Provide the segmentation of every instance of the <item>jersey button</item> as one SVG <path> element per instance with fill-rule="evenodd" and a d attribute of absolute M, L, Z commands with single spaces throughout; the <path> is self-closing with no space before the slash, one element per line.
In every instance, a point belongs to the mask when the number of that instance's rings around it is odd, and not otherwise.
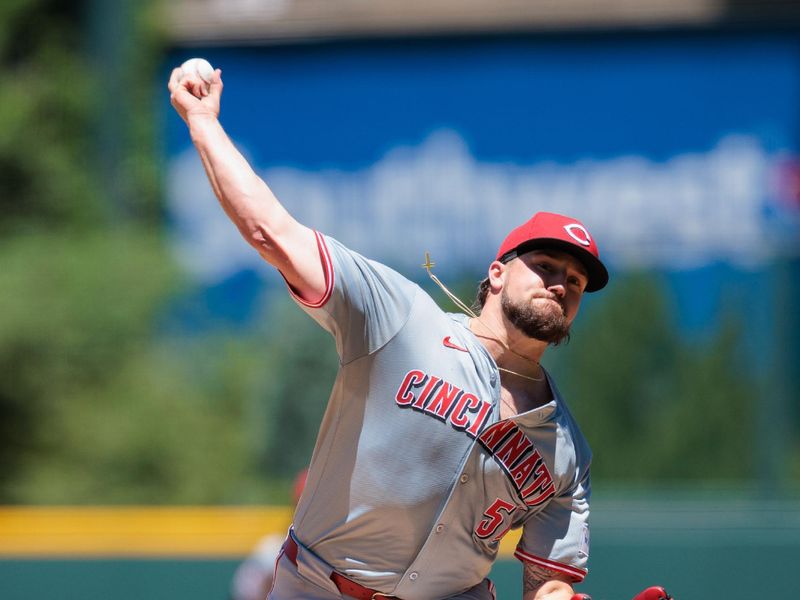
<path fill-rule="evenodd" d="M 418 574 L 417 572 L 413 572 L 409 574 L 409 579 L 413 581 L 417 580 L 418 576 Z"/>
<path fill-rule="evenodd" d="M 460 480 L 461 483 L 466 483 L 469 479 L 469 475 L 468 475 L 465 473 L 461 475 Z"/>
<path fill-rule="evenodd" d="M 439 524 L 435 529 L 436 533 L 440 533 L 444 530 L 444 526 L 443 524 Z"/>
<path fill-rule="evenodd" d="M 495 385 L 497 381 L 497 377 L 495 373 L 493 371 L 490 376 L 490 383 L 493 387 Z"/>

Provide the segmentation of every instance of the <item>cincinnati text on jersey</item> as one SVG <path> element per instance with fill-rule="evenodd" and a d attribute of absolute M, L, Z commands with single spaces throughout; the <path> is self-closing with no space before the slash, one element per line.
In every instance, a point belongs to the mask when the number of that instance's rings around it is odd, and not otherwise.
<path fill-rule="evenodd" d="M 414 369 L 406 374 L 395 396 L 396 403 L 402 408 L 410 408 L 436 418 L 473 437 L 490 453 L 503 469 L 527 506 L 539 506 L 556 493 L 553 478 L 538 450 L 517 424 L 510 420 L 500 421 L 483 430 L 491 415 L 492 404 L 439 377 Z"/>

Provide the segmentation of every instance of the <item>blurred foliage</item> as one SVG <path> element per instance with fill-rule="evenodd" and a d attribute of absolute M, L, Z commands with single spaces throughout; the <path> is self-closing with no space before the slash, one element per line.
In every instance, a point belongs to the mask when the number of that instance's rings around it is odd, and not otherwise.
<path fill-rule="evenodd" d="M 281 298 L 272 302 L 272 315 L 263 322 L 269 324 L 269 329 L 260 333 L 267 342 L 262 355 L 269 358 L 269 378 L 264 390 L 263 421 L 267 426 L 262 439 L 261 462 L 270 473 L 291 477 L 308 464 L 316 437 L 339 364 L 332 337 L 281 294 Z"/>
<path fill-rule="evenodd" d="M 571 341 L 565 346 L 550 351 L 546 359 L 594 451 L 593 476 L 596 480 L 668 482 L 687 480 L 715 482 L 747 479 L 756 476 L 753 453 L 742 451 L 742 445 L 754 443 L 756 384 L 742 357 L 742 338 L 732 318 L 726 320 L 712 338 L 700 343 L 687 340 L 674 320 L 675 310 L 666 304 L 667 288 L 653 275 L 633 274 L 616 279 L 599 305 L 577 319 Z"/>
<path fill-rule="evenodd" d="M 0 233 L 5 235 L 39 227 L 63 228 L 96 223 L 103 210 L 91 173 L 84 165 L 91 155 L 90 114 L 86 107 L 90 97 L 91 80 L 86 64 L 78 52 L 79 32 L 76 28 L 76 9 L 66 2 L 46 2 L 39 0 L 18 0 L 3 3 L 0 12 L 0 107 L 0 172 L 2 188 L 0 195 Z"/>
<path fill-rule="evenodd" d="M 127 357 L 145 342 L 150 321 L 167 284 L 170 273 L 150 238 L 119 233 L 113 237 L 99 233 L 79 236 L 54 233 L 9 237 L 0 244 L 0 361 L 0 405 L 4 434 L 0 439 L 0 463 L 6 476 L 15 472 L 22 458 L 53 444 L 57 438 L 50 429 L 58 421 L 53 411 L 65 401 L 64 396 L 95 386 L 107 379 Z"/>
<path fill-rule="evenodd" d="M 0 3 L 0 231 L 0 502 L 39 503 L 140 503 L 285 502 L 291 478 L 275 481 L 264 474 L 265 434 L 263 347 L 250 338 L 215 328 L 190 338 L 172 338 L 158 327 L 178 296 L 192 292 L 174 264 L 164 240 L 157 132 L 155 78 L 163 52 L 156 1 L 99 4 L 50 0 L 19 0 Z M 126 22 L 91 22 L 94 9 L 112 6 Z M 109 49 L 106 28 L 119 36 L 110 58 L 101 52 Z"/>

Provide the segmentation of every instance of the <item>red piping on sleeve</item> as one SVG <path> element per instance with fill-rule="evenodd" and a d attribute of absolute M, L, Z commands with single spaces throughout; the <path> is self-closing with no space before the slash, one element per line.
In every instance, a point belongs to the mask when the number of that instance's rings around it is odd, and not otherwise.
<path fill-rule="evenodd" d="M 330 254 L 322 234 L 316 231 L 314 231 L 319 251 L 321 264 L 323 268 L 326 290 L 320 299 L 314 302 L 307 301 L 298 295 L 291 286 L 287 284 L 289 292 L 298 302 L 304 306 L 311 308 L 319 308 L 325 305 L 332 293 L 334 285 L 334 270 Z"/>
<path fill-rule="evenodd" d="M 518 548 L 517 548 L 514 554 L 515 557 L 524 562 L 528 562 L 569 576 L 577 582 L 582 582 L 588 571 L 584 569 L 538 557 L 530 554 Z"/>

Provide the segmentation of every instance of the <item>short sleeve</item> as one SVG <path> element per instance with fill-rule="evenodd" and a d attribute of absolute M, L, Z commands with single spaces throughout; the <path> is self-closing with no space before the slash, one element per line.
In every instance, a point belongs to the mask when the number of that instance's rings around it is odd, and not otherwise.
<path fill-rule="evenodd" d="M 334 336 L 340 358 L 343 364 L 376 351 L 388 342 L 406 323 L 418 290 L 418 286 L 390 268 L 350 250 L 334 239 L 316 232 L 322 266 L 325 274 L 326 290 L 321 299 L 313 303 L 307 302 L 289 290 L 294 300 L 316 321 Z"/>
<path fill-rule="evenodd" d="M 590 490 L 590 481 L 587 469 L 583 478 L 568 493 L 552 498 L 543 510 L 531 515 L 523 524 L 523 533 L 515 553 L 518 559 L 567 575 L 575 582 L 581 582 L 586 576 L 589 551 L 589 529 L 588 525 Z"/>

